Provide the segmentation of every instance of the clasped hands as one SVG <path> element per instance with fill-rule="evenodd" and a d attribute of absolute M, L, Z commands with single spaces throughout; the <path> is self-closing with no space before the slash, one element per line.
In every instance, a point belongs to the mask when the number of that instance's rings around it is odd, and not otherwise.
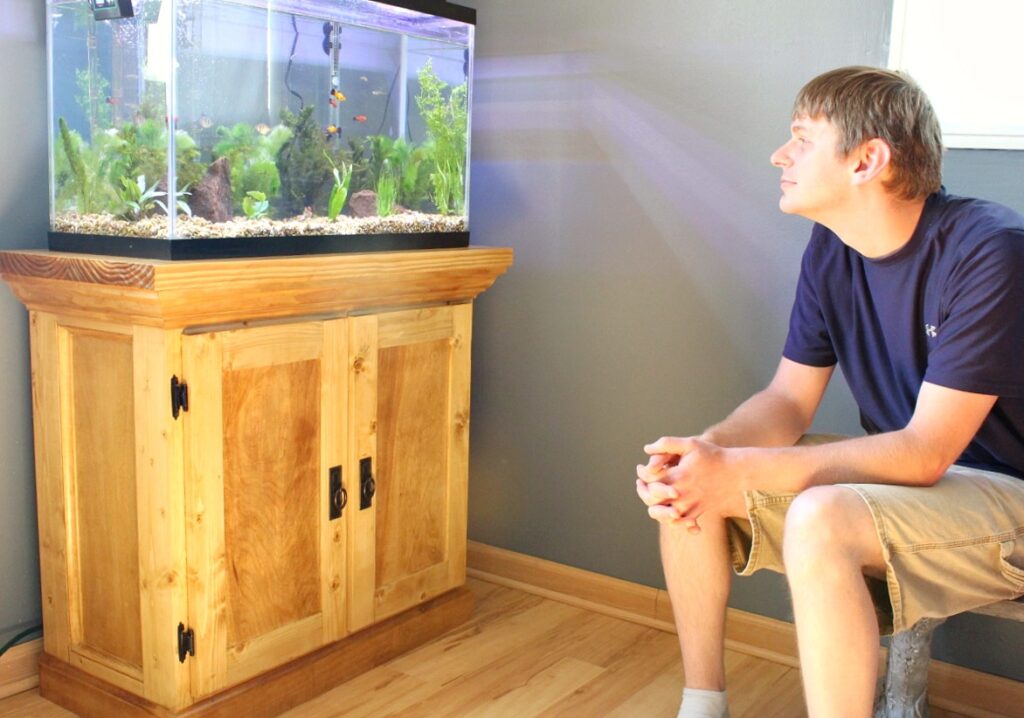
<path fill-rule="evenodd" d="M 730 479 L 728 450 L 696 437 L 663 437 L 643 448 L 649 457 L 647 464 L 638 464 L 636 490 L 652 518 L 666 525 L 683 525 L 691 535 L 700 533 L 699 518 L 705 514 L 725 515 L 729 487 L 734 485 Z"/>

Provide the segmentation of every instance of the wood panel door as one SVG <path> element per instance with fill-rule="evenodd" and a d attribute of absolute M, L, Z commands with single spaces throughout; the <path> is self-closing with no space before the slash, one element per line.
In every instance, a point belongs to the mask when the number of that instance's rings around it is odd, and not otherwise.
<path fill-rule="evenodd" d="M 34 312 L 31 317 L 34 404 L 41 569 L 46 652 L 115 686 L 173 709 L 188 701 L 188 676 L 178 662 L 173 626 L 186 615 L 185 571 L 180 469 L 181 433 L 171 417 L 167 383 L 180 358 L 177 332 L 72 318 Z"/>
<path fill-rule="evenodd" d="M 347 508 L 337 518 L 331 518 L 331 472 L 339 472 L 349 494 L 350 473 L 345 464 L 347 387 L 344 369 L 347 353 L 345 320 L 331 320 L 250 328 L 182 337 L 183 367 L 191 400 L 186 419 L 186 522 L 189 564 L 189 615 L 196 643 L 191 675 L 193 696 L 198 697 L 244 680 L 345 635 Z"/>
<path fill-rule="evenodd" d="M 471 304 L 461 304 L 357 317 L 350 320 L 350 397 L 351 457 L 349 463 L 358 474 L 357 481 L 371 475 L 375 493 L 369 500 L 354 484 L 349 568 L 351 585 L 350 628 L 356 630 L 465 583 L 465 569 L 471 325 Z"/>

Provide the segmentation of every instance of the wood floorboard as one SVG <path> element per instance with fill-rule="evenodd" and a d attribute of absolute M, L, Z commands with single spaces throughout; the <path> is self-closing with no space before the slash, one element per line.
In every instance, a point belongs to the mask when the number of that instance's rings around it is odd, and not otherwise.
<path fill-rule="evenodd" d="M 468 583 L 478 602 L 470 622 L 409 653 L 364 674 L 284 714 L 282 718 L 619 718 L 671 718 L 676 715 L 683 679 L 675 635 L 486 582 L 470 579 Z M 733 651 L 726 651 L 726 667 L 732 718 L 806 718 L 799 673 L 796 669 Z M 34 690 L 0 700 L 0 718 L 75 718 L 70 713 L 45 700 Z M 931 718 L 964 718 L 959 714 L 932 707 Z"/>

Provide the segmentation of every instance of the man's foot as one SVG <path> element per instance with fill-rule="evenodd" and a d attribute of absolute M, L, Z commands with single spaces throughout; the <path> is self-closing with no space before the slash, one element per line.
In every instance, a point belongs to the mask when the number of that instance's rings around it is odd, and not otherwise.
<path fill-rule="evenodd" d="M 682 705 L 676 718 L 729 718 L 729 714 L 725 691 L 715 691 L 685 688 L 683 694 Z"/>

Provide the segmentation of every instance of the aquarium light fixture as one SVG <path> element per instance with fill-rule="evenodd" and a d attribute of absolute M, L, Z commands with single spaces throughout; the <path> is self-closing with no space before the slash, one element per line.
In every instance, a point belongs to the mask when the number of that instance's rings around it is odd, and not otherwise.
<path fill-rule="evenodd" d="M 104 20 L 128 18 L 134 17 L 134 12 L 132 0 L 90 0 L 90 4 L 92 8 L 95 20 Z"/>

